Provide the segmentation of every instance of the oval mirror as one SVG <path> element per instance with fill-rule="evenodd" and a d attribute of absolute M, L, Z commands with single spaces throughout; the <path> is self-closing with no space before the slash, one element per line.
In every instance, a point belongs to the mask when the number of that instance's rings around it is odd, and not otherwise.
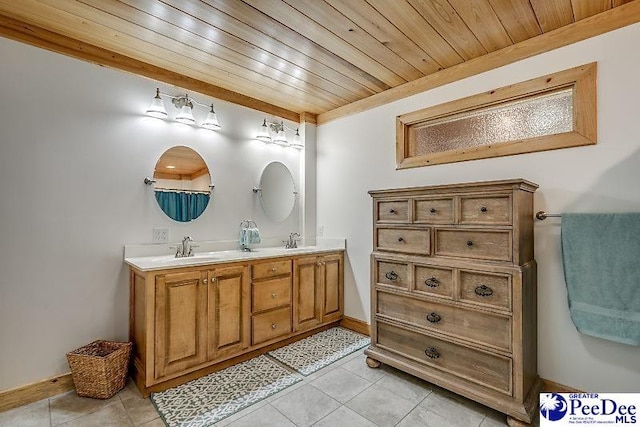
<path fill-rule="evenodd" d="M 202 157 L 191 148 L 183 146 L 175 146 L 164 152 L 156 164 L 153 177 L 155 181 L 155 197 L 162 211 L 172 219 L 181 222 L 189 222 L 199 217 L 205 210 L 210 200 L 211 184 L 211 177 L 207 166 Z"/>
<path fill-rule="evenodd" d="M 267 165 L 262 173 L 260 183 L 260 192 L 259 196 L 264 210 L 268 217 L 274 221 L 284 221 L 292 212 L 295 202 L 295 198 L 296 192 L 293 178 L 288 168 L 282 162 L 272 162 Z"/>

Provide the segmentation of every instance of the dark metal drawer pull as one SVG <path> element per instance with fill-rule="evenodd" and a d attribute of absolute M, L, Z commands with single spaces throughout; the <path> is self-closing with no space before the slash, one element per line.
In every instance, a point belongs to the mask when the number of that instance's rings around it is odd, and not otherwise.
<path fill-rule="evenodd" d="M 469 241 L 466 242 L 467 246 L 471 247 L 473 244 L 473 242 L 469 240 Z"/>
<path fill-rule="evenodd" d="M 403 237 L 399 237 L 398 240 L 398 242 L 403 242 L 404 240 L 404 238 Z"/>
<path fill-rule="evenodd" d="M 398 276 L 396 272 L 394 271 L 390 271 L 386 273 L 385 272 L 385 277 L 389 280 L 394 281 L 398 279 Z"/>
<path fill-rule="evenodd" d="M 475 292 L 478 296 L 485 297 L 491 296 L 493 294 L 493 290 L 489 287 L 485 285 L 480 285 L 475 288 Z"/>
<path fill-rule="evenodd" d="M 390 209 L 389 212 L 391 214 L 395 214 L 396 212 L 396 210 L 394 209 Z"/>
<path fill-rule="evenodd" d="M 425 354 L 428 358 L 433 359 L 438 359 L 440 356 L 440 354 L 435 347 L 430 347 L 425 350 Z"/>
<path fill-rule="evenodd" d="M 483 206 L 483 207 L 480 208 L 480 211 L 483 212 L 487 212 L 487 208 Z"/>
<path fill-rule="evenodd" d="M 430 213 L 435 213 L 436 211 L 436 209 L 435 208 L 431 208 L 430 211 Z"/>
<path fill-rule="evenodd" d="M 426 316 L 427 321 L 428 321 L 431 323 L 437 323 L 441 320 L 441 316 L 434 312 L 432 312 Z"/>
<path fill-rule="evenodd" d="M 425 280 L 425 285 L 429 287 L 434 288 L 439 286 L 439 282 L 437 278 L 436 277 L 432 277 Z"/>

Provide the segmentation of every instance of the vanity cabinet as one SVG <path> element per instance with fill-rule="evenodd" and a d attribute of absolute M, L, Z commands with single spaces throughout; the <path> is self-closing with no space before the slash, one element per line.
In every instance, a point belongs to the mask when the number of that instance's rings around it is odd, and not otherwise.
<path fill-rule="evenodd" d="M 178 373 L 225 355 L 235 353 L 248 347 L 249 327 L 246 317 L 248 306 L 248 268 L 244 266 L 234 266 L 197 270 L 192 272 L 159 274 L 155 278 L 156 289 L 155 296 L 155 370 L 154 377 L 157 379 Z"/>
<path fill-rule="evenodd" d="M 208 265 L 176 267 L 147 271 L 130 266 L 130 338 L 134 343 L 133 376 L 143 395 L 166 389 L 237 362 L 294 340 L 296 335 L 306 336 L 318 329 L 330 326 L 341 320 L 343 312 L 343 251 L 329 253 L 248 260 L 240 262 L 219 262 Z"/>
<path fill-rule="evenodd" d="M 523 179 L 450 185 L 373 191 L 373 251 L 371 259 L 372 344 L 366 351 L 368 365 L 375 368 L 383 362 L 507 414 L 509 424 L 530 423 L 535 413 L 541 382 L 537 374 L 537 302 L 536 267 L 533 250 L 533 194 L 537 186 Z"/>
<path fill-rule="evenodd" d="M 343 258 L 341 254 L 332 254 L 330 255 L 305 257 L 294 260 L 294 302 L 293 325 L 295 331 L 303 331 L 311 329 L 321 324 L 341 319 L 343 311 Z"/>

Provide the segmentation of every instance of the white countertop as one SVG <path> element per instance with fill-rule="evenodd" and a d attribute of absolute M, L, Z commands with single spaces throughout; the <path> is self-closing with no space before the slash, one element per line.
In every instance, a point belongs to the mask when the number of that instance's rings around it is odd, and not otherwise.
<path fill-rule="evenodd" d="M 198 247 L 195 248 L 195 256 L 176 258 L 168 245 L 131 245 L 125 246 L 125 255 L 124 262 L 141 271 L 150 271 L 191 266 L 208 265 L 258 259 L 330 252 L 345 250 L 345 239 L 336 239 L 318 238 L 316 244 L 312 246 L 301 246 L 297 248 L 287 249 L 283 247 L 256 247 L 250 252 L 244 252 L 239 249 L 227 250 L 198 251 Z M 206 249 L 217 246 L 227 246 L 213 243 L 195 242 Z"/>

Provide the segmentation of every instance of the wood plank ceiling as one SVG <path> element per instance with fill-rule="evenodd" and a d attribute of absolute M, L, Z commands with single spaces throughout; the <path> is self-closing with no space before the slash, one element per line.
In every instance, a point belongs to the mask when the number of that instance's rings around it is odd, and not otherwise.
<path fill-rule="evenodd" d="M 313 115 L 322 114 L 457 65 L 552 31 L 628 3 L 624 0 L 0 0 L 0 34 L 80 57 L 100 63 L 99 52 L 118 55 L 120 62 L 134 62 L 149 75 L 163 81 L 163 74 L 185 76 L 188 88 L 287 118 L 293 118 L 304 112 Z M 55 45 L 81 43 L 66 48 L 52 47 L 54 38 L 59 38 Z M 36 37 L 49 41 L 33 42 Z"/>

